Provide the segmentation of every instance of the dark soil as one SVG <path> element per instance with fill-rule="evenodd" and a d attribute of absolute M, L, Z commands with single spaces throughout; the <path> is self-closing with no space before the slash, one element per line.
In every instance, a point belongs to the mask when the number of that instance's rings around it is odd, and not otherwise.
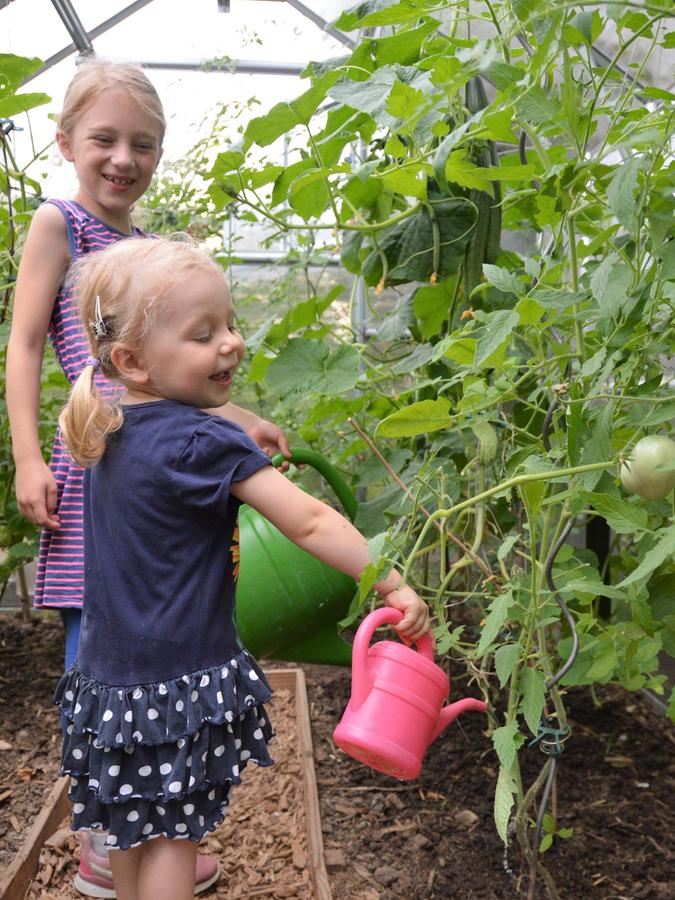
<path fill-rule="evenodd" d="M 494 827 L 491 807 L 498 767 L 481 715 L 467 713 L 430 748 L 419 780 L 405 784 L 371 771 L 337 751 L 330 737 L 350 694 L 348 671 L 308 665 L 305 669 L 311 710 L 316 769 L 329 876 L 335 900 L 385 900 L 435 898 L 458 900 L 497 900 L 527 896 L 527 872 L 514 845 L 506 855 Z M 570 840 L 557 840 L 543 858 L 563 900 L 646 900 L 671 897 L 675 833 L 675 736 L 672 726 L 640 699 L 613 688 L 604 688 L 596 705 L 587 691 L 574 690 L 566 699 L 573 731 L 560 762 L 557 795 L 559 827 L 574 827 Z M 0 614 L 0 740 L 11 747 L 0 751 L 0 870 L 12 860 L 57 776 L 60 737 L 57 714 L 49 702 L 62 664 L 62 631 L 58 618 L 41 615 L 28 627 L 15 614 Z M 535 747 L 524 752 L 524 783 L 531 783 L 546 759 Z M 535 897 L 547 897 L 540 878 Z M 305 892 L 297 893 L 298 900 L 309 900 Z M 463 693 L 461 685 L 455 685 L 455 696 Z"/>

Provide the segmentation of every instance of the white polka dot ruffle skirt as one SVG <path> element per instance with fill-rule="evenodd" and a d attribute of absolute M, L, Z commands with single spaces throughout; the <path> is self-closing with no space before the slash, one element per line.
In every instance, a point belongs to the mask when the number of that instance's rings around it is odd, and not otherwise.
<path fill-rule="evenodd" d="M 250 760 L 265 767 L 273 764 L 266 746 L 274 735 L 263 704 L 272 695 L 260 668 L 245 650 L 225 664 L 155 684 L 119 688 L 102 685 L 73 668 L 61 679 L 55 697 L 68 721 L 62 757 L 62 773 L 71 775 L 70 799 L 73 803 L 73 830 L 96 828 L 108 829 L 107 845 L 123 850 L 160 835 L 197 841 L 223 821 L 232 785 L 240 783 L 240 774 Z"/>

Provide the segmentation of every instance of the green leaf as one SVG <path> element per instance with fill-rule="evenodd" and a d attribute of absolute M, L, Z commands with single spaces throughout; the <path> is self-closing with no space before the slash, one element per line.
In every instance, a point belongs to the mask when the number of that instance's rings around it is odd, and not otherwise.
<path fill-rule="evenodd" d="M 314 162 L 310 159 L 303 159 L 285 168 L 276 180 L 273 188 L 271 205 L 275 206 L 286 200 L 290 186 L 302 173 L 314 168 Z"/>
<path fill-rule="evenodd" d="M 646 597 L 632 597 L 630 605 L 632 622 L 637 623 L 644 632 L 651 637 L 654 637 L 655 629 L 654 619 L 650 605 Z"/>
<path fill-rule="evenodd" d="M 218 154 L 215 160 L 211 170 L 208 174 L 208 177 L 213 179 L 218 178 L 225 174 L 236 170 L 241 167 L 244 162 L 245 158 L 244 154 L 238 151 L 226 151 Z"/>
<path fill-rule="evenodd" d="M 609 205 L 619 221 L 631 235 L 636 235 L 639 226 L 638 215 L 639 209 L 637 205 L 635 196 L 638 188 L 638 174 L 644 166 L 644 160 L 638 157 L 631 157 L 618 165 L 611 179 L 607 189 L 607 197 Z"/>
<path fill-rule="evenodd" d="M 403 65 L 413 64 L 418 58 L 423 43 L 426 37 L 434 32 L 438 27 L 436 20 L 432 19 L 414 28 L 399 31 L 389 36 L 378 38 L 373 41 L 375 48 L 375 59 L 378 69 L 385 65 L 396 63 Z"/>
<path fill-rule="evenodd" d="M 335 23 L 335 27 L 348 32 L 358 28 L 394 25 L 418 20 L 421 16 L 421 11 L 418 4 L 409 0 L 366 0 L 348 11 L 342 13 Z"/>
<path fill-rule="evenodd" d="M 511 0 L 511 4 L 510 4 L 514 14 L 520 22 L 524 22 L 530 18 L 543 4 L 543 0 Z"/>
<path fill-rule="evenodd" d="M 667 709 L 667 713 L 668 717 L 671 721 L 675 722 L 675 686 L 671 691 L 668 703 Z"/>
<path fill-rule="evenodd" d="M 437 150 L 433 162 L 433 167 L 434 177 L 439 187 L 443 192 L 448 193 L 448 184 L 445 173 L 446 169 L 446 164 L 452 152 L 469 128 L 469 124 L 467 121 L 455 129 L 442 141 Z"/>
<path fill-rule="evenodd" d="M 385 104 L 386 111 L 396 118 L 406 121 L 413 119 L 424 104 L 425 100 L 425 96 L 423 92 L 404 83 L 396 81 L 393 86 Z"/>
<path fill-rule="evenodd" d="M 418 321 L 422 337 L 428 339 L 438 334 L 442 327 L 443 323 L 447 318 L 451 295 L 449 289 L 449 283 L 445 281 L 437 284 L 417 288 L 413 294 L 412 303 L 413 311 Z"/>
<path fill-rule="evenodd" d="M 518 734 L 518 725 L 515 720 L 510 723 L 494 730 L 492 737 L 493 743 L 501 764 L 506 770 L 510 770 L 516 758 L 517 746 L 516 737 Z"/>
<path fill-rule="evenodd" d="M 619 534 L 632 534 L 648 527 L 648 513 L 641 504 L 634 503 L 603 493 L 594 493 L 582 491 L 580 495 L 586 503 L 604 518 L 606 519 L 612 530 Z"/>
<path fill-rule="evenodd" d="M 483 75 L 490 81 L 500 90 L 505 90 L 512 85 L 523 79 L 527 76 L 526 70 L 499 60 L 491 63 L 489 67 L 483 71 Z"/>
<path fill-rule="evenodd" d="M 511 677 L 518 662 L 522 651 L 521 644 L 505 644 L 497 648 L 494 655 L 495 670 L 499 680 L 500 687 L 503 688 Z"/>
<path fill-rule="evenodd" d="M 308 170 L 293 181 L 289 188 L 288 195 L 288 201 L 291 206 L 300 216 L 306 220 L 319 217 L 329 204 L 329 190 L 327 182 L 327 177 L 330 170 L 324 168 Z"/>
<path fill-rule="evenodd" d="M 384 150 L 387 155 L 399 158 L 404 158 L 407 154 L 407 148 L 397 136 L 393 135 L 386 141 Z"/>
<path fill-rule="evenodd" d="M 494 807 L 494 817 L 496 826 L 498 833 L 505 845 L 508 844 L 508 829 L 511 812 L 514 804 L 514 796 L 516 792 L 516 786 L 514 778 L 506 767 L 501 767 L 498 776 L 495 794 Z"/>
<path fill-rule="evenodd" d="M 675 280 L 675 240 L 670 240 L 665 245 L 662 252 L 662 262 L 661 275 L 663 279 L 668 281 Z"/>
<path fill-rule="evenodd" d="M 485 169 L 475 165 L 467 159 L 467 152 L 464 148 L 450 153 L 445 164 L 445 177 L 447 182 L 457 184 L 462 187 L 473 188 L 484 191 L 490 195 L 495 195 L 491 179 L 485 173 Z"/>
<path fill-rule="evenodd" d="M 360 252 L 364 239 L 364 233 L 350 231 L 345 233 L 342 239 L 340 258 L 343 266 L 347 271 L 356 274 L 360 273 L 361 267 L 361 259 Z"/>
<path fill-rule="evenodd" d="M 325 344 L 300 338 L 290 339 L 287 345 L 268 367 L 265 376 L 266 381 L 282 394 L 311 392 L 322 394 L 335 394 L 350 390 L 356 384 L 360 357 L 357 349 L 350 345 L 343 345 L 334 350 Z"/>
<path fill-rule="evenodd" d="M 647 552 L 637 568 L 618 585 L 619 588 L 628 586 L 630 584 L 647 581 L 648 577 L 665 561 L 671 559 L 675 554 L 675 524 L 656 532 L 659 538 L 654 547 Z"/>
<path fill-rule="evenodd" d="M 264 116 L 254 118 L 249 123 L 245 132 L 245 146 L 255 143 L 262 147 L 268 146 L 284 134 L 299 125 L 307 125 L 325 96 L 329 88 L 338 78 L 338 72 L 328 72 L 315 80 L 311 88 L 291 102 L 278 103 Z"/>
<path fill-rule="evenodd" d="M 503 625 L 507 618 L 509 610 L 514 603 L 513 592 L 509 589 L 495 598 L 491 604 L 490 611 L 485 621 L 478 646 L 476 650 L 476 657 L 481 658 L 500 633 Z"/>
<path fill-rule="evenodd" d="M 521 709 L 528 727 L 533 734 L 537 734 L 544 705 L 546 690 L 544 677 L 542 671 L 525 665 L 520 674 L 519 685 L 522 696 Z"/>
<path fill-rule="evenodd" d="M 498 549 L 497 556 L 499 561 L 503 561 L 520 539 L 520 535 L 516 534 L 505 539 Z"/>
<path fill-rule="evenodd" d="M 15 94 L 11 96 L 0 99 L 0 116 L 6 118 L 25 112 L 38 106 L 43 105 L 51 101 L 51 97 L 44 93 L 28 93 L 24 94 Z"/>
<path fill-rule="evenodd" d="M 498 444 L 498 439 L 495 430 L 487 420 L 479 419 L 471 423 L 472 430 L 479 441 L 480 449 L 479 455 L 481 462 L 490 462 L 496 455 Z"/>
<path fill-rule="evenodd" d="M 300 124 L 297 114 L 288 103 L 283 102 L 273 106 L 266 115 L 252 119 L 246 128 L 245 137 L 248 144 L 255 143 L 262 147 L 270 145 L 284 134 Z"/>
<path fill-rule="evenodd" d="M 542 480 L 522 484 L 519 488 L 524 502 L 527 507 L 529 517 L 532 518 L 537 516 L 541 508 L 541 504 L 546 492 L 546 481 Z M 531 454 L 522 462 L 519 468 L 523 470 L 523 474 L 532 474 L 549 471 L 551 467 L 547 460 L 536 454 Z"/>
<path fill-rule="evenodd" d="M 428 78 L 427 73 L 422 73 L 415 67 L 393 65 L 383 67 L 377 70 L 366 81 L 355 81 L 347 77 L 342 78 L 329 88 L 328 93 L 332 98 L 352 108 L 368 114 L 377 120 L 386 114 L 386 108 L 389 97 L 395 85 L 405 84 L 407 86 L 414 81 L 418 82 L 418 87 L 427 82 Z"/>
<path fill-rule="evenodd" d="M 608 676 L 613 673 L 618 663 L 618 658 L 616 650 L 611 640 L 601 641 L 593 657 L 593 663 L 586 674 L 586 679 L 588 683 L 606 680 Z"/>
<path fill-rule="evenodd" d="M 552 846 L 553 842 L 553 834 L 547 832 L 542 838 L 540 842 L 539 849 L 539 853 L 545 853 Z"/>
<path fill-rule="evenodd" d="M 277 324 L 270 323 L 267 327 L 263 326 L 253 337 L 247 339 L 247 348 L 251 348 L 254 353 L 265 339 L 273 346 L 277 346 L 286 341 L 292 333 L 299 330 L 318 323 L 322 314 L 344 290 L 343 285 L 336 285 L 323 297 L 315 296 L 300 302 L 291 307 Z"/>
<path fill-rule="evenodd" d="M 448 426 L 450 421 L 450 402 L 443 398 L 419 401 L 403 409 L 397 411 L 380 422 L 376 430 L 376 435 L 382 437 L 409 437 L 439 430 Z"/>
<path fill-rule="evenodd" d="M 584 362 L 581 368 L 580 373 L 582 377 L 590 377 L 600 370 L 607 354 L 607 349 L 604 345 L 591 357 Z"/>
<path fill-rule="evenodd" d="M 550 288 L 538 288 L 528 295 L 544 307 L 551 309 L 563 309 L 580 302 L 586 299 L 587 295 L 581 292 L 575 292 Z"/>
<path fill-rule="evenodd" d="M 597 570 L 593 570 L 593 574 L 589 573 L 583 577 L 575 578 L 559 587 L 560 592 L 564 594 L 588 594 L 593 597 L 602 596 L 622 601 L 627 601 L 629 597 L 627 593 L 620 590 L 613 586 L 604 584 L 601 580 Z"/>
<path fill-rule="evenodd" d="M 0 53 L 0 97 L 6 97 L 17 91 L 29 75 L 33 74 L 44 62 L 40 59 L 35 57 L 31 58 L 4 53 Z"/>
<path fill-rule="evenodd" d="M 392 372 L 397 375 L 408 374 L 423 366 L 427 365 L 434 356 L 435 349 L 434 345 L 428 343 L 416 344 L 412 352 L 398 361 L 392 368 Z M 385 340 L 390 338 L 385 337 L 381 329 L 377 335 Z M 386 328 L 389 322 L 385 321 L 383 328 Z"/>
<path fill-rule="evenodd" d="M 581 464 L 587 464 L 597 463 L 611 459 L 611 446 L 612 427 L 615 405 L 615 401 L 608 401 L 596 417 L 590 433 L 585 435 L 583 450 L 581 456 Z M 581 485 L 587 490 L 592 491 L 602 477 L 603 470 L 599 469 L 583 473 L 580 477 Z"/>
<path fill-rule="evenodd" d="M 401 167 L 386 173 L 383 177 L 383 183 L 387 189 L 405 196 L 414 197 L 418 199 L 425 199 L 427 195 L 426 182 L 425 178 L 420 179 L 418 176 L 423 173 L 420 166 L 415 169 Z"/>
<path fill-rule="evenodd" d="M 557 118 L 562 112 L 562 108 L 558 99 L 545 93 L 539 86 L 535 86 L 527 93 L 520 97 L 516 104 L 517 113 L 535 124 L 544 124 Z"/>
<path fill-rule="evenodd" d="M 487 279 L 488 283 L 504 293 L 512 293 L 518 296 L 522 296 L 525 292 L 525 286 L 517 277 L 514 273 L 504 268 L 488 264 L 483 264 L 483 271 Z"/>
<path fill-rule="evenodd" d="M 508 340 L 519 321 L 518 313 L 514 310 L 499 310 L 486 315 L 476 347 L 474 359 L 474 365 L 479 366 L 486 360 L 500 347 Z"/>
<path fill-rule="evenodd" d="M 386 231 L 378 240 L 378 245 L 365 260 L 362 267 L 362 273 L 367 285 L 377 285 L 385 274 L 382 259 L 384 255 L 388 266 L 386 285 L 405 283 L 413 281 L 423 282 L 429 280 L 434 272 L 439 281 L 455 273 L 464 257 L 464 250 L 470 236 L 471 228 L 475 220 L 474 206 L 465 198 L 452 198 L 434 204 L 434 220 L 426 206 L 421 208 Z M 435 269 L 434 249 L 438 253 L 438 268 Z M 438 231 L 432 226 L 435 220 Z"/>

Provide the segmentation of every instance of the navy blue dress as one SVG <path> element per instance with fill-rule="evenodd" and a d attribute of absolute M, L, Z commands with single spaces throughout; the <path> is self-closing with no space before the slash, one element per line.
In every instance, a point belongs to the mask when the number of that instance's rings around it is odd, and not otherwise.
<path fill-rule="evenodd" d="M 160 835 L 197 841 L 222 822 L 230 791 L 248 761 L 271 766 L 267 745 L 273 733 L 263 705 L 272 694 L 257 663 L 240 643 L 234 622 L 235 582 L 238 562 L 237 499 L 230 495 L 230 485 L 249 477 L 270 461 L 238 426 L 169 399 L 123 407 L 124 426 L 110 437 L 102 462 L 85 473 L 85 599 L 77 661 L 60 681 L 55 698 L 69 722 L 62 755 L 62 773 L 70 775 L 74 829 L 108 829 L 107 846 L 123 850 Z"/>

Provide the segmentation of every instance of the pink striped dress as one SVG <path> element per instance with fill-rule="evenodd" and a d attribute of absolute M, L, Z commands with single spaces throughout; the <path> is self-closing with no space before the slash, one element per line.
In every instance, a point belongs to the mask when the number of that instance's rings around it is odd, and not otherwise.
<path fill-rule="evenodd" d="M 57 512 L 60 518 L 60 528 L 55 531 L 42 529 L 37 567 L 34 603 L 36 607 L 65 607 L 78 608 L 82 606 L 84 581 L 83 562 L 83 470 L 71 461 L 57 429 L 50 465 L 57 484 Z M 74 383 L 82 370 L 90 351 L 73 294 L 72 288 L 62 286 L 56 297 L 49 329 L 49 337 L 59 362 L 69 382 Z M 73 201 L 47 200 L 60 209 L 65 219 L 71 258 L 73 262 L 85 254 L 99 250 L 128 236 L 100 220 Z M 98 372 L 95 380 L 103 393 L 109 395 L 117 390 Z M 141 230 L 134 229 L 134 236 L 145 236 Z"/>

